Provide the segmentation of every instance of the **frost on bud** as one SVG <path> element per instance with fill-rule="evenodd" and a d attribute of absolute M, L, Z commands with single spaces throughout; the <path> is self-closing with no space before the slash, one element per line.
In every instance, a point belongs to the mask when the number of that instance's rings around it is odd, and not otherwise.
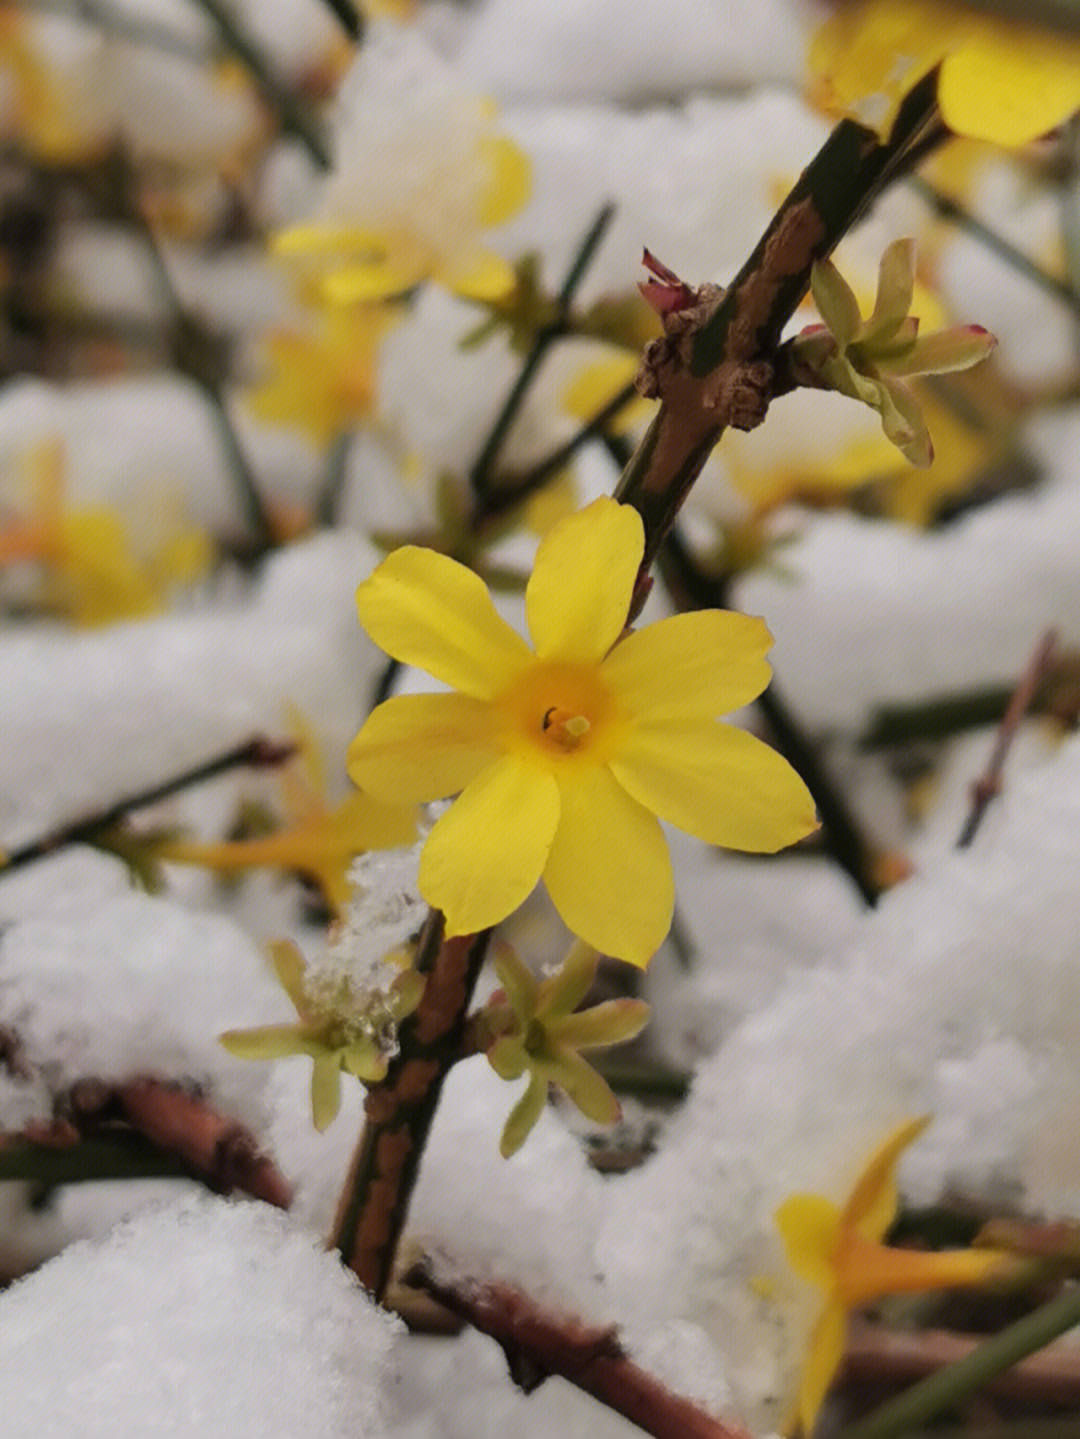
<path fill-rule="evenodd" d="M 298 949 L 287 940 L 270 945 L 276 975 L 296 1010 L 299 1022 L 230 1031 L 220 1035 L 221 1044 L 239 1058 L 267 1060 L 299 1054 L 308 1055 L 313 1061 L 311 1093 L 314 1127 L 323 1131 L 334 1120 L 340 1105 L 340 1074 L 342 1069 L 368 1084 L 382 1080 L 397 1049 L 397 1025 L 419 1005 L 424 989 L 423 977 L 409 966 L 409 956 L 403 952 L 386 956 L 387 984 L 360 987 L 341 974 L 322 975 L 307 967 Z"/>
<path fill-rule="evenodd" d="M 832 389 L 867 404 L 880 414 L 884 433 L 916 467 L 925 468 L 933 461 L 933 447 L 917 398 L 904 381 L 913 377 L 966 369 L 986 358 L 998 342 L 980 325 L 957 326 L 920 338 L 918 318 L 909 314 L 914 294 L 915 241 L 906 238 L 889 245 L 881 259 L 874 309 L 864 320 L 853 291 L 830 260 L 815 263 L 810 288 L 824 324 L 807 327 L 791 343 L 792 370 L 806 377 L 804 383 Z"/>

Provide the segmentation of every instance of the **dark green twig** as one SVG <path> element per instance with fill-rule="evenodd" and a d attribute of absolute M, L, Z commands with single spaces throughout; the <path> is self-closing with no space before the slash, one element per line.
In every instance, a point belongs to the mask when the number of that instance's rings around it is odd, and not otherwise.
<path fill-rule="evenodd" d="M 1021 274 L 1065 305 L 1076 315 L 1080 315 L 1080 297 L 1073 290 L 1069 283 L 1046 270 L 1030 257 L 960 204 L 921 177 L 911 177 L 907 182 L 910 188 L 922 198 L 943 218 L 947 219 L 978 241 Z"/>
<path fill-rule="evenodd" d="M 533 344 L 513 385 L 469 474 L 469 481 L 480 508 L 486 510 L 498 457 L 543 360 L 554 343 L 569 332 L 569 317 L 574 296 L 614 216 L 615 208 L 609 203 L 602 207 L 589 230 L 583 238 L 557 297 L 553 319 L 536 332 Z"/>
<path fill-rule="evenodd" d="M 315 508 L 315 518 L 320 525 L 331 526 L 337 523 L 347 475 L 347 462 L 353 437 L 352 431 L 345 431 L 334 439 L 327 453 L 325 476 L 319 492 Z"/>
<path fill-rule="evenodd" d="M 64 825 L 5 855 L 0 866 L 0 879 L 14 870 L 46 857 L 67 846 L 80 843 L 92 843 L 102 834 L 115 827 L 130 813 L 153 805 L 181 791 L 240 767 L 262 768 L 279 766 L 296 753 L 296 745 L 271 741 L 262 737 L 255 737 L 215 758 L 157 785 L 129 796 L 104 809 Z"/>
<path fill-rule="evenodd" d="M 248 35 L 239 27 L 229 9 L 219 0 L 193 0 L 213 21 L 225 46 L 247 69 L 266 100 L 279 117 L 283 131 L 301 142 L 314 162 L 323 170 L 329 169 L 331 162 L 330 153 L 313 120 L 306 108 L 278 77 L 273 74 L 266 59 Z"/>
<path fill-rule="evenodd" d="M 892 1439 L 953 1407 L 981 1388 L 990 1380 L 1029 1355 L 1044 1348 L 1061 1335 L 1080 1324 L 1080 1289 L 1072 1285 L 1033 1312 L 980 1345 L 963 1359 L 922 1380 L 866 1418 L 842 1431 L 838 1439 Z"/>
<path fill-rule="evenodd" d="M 351 40 L 359 41 L 363 38 L 364 24 L 363 17 L 355 4 L 350 0 L 324 0 L 325 4 L 335 16 Z"/>
<path fill-rule="evenodd" d="M 823 841 L 830 855 L 851 878 L 865 902 L 873 907 L 882 891 L 874 876 L 874 848 L 862 834 L 858 823 L 823 762 L 820 753 L 778 691 L 775 681 L 754 702 L 769 726 L 778 749 L 804 781 L 813 798 L 823 825 Z M 697 566 L 677 529 L 671 531 L 658 560 L 667 589 L 681 609 L 726 607 L 726 583 L 704 574 Z"/>
<path fill-rule="evenodd" d="M 21 9 L 71 18 L 74 12 L 80 20 L 122 40 L 152 48 L 199 65 L 204 65 L 215 57 L 215 52 L 209 47 L 150 18 L 118 10 L 100 0 L 76 0 L 75 6 L 62 0 L 0 0 L 0 8 Z"/>

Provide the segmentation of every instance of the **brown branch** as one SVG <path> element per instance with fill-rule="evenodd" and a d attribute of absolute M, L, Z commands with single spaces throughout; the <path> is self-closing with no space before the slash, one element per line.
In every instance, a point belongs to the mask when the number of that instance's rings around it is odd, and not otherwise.
<path fill-rule="evenodd" d="M 1057 638 L 1055 631 L 1050 629 L 1042 636 L 1026 669 L 1011 697 L 1000 725 L 991 756 L 985 771 L 973 784 L 971 808 L 957 842 L 957 849 L 970 846 L 992 801 L 1001 791 L 1004 766 L 1016 735 L 1035 698 L 1037 691 L 1054 663 Z"/>
<path fill-rule="evenodd" d="M 426 1261 L 411 1268 L 403 1281 L 433 1296 L 440 1304 L 498 1342 L 505 1353 L 512 1378 L 527 1394 L 552 1375 L 560 1376 L 659 1439 L 750 1439 L 740 1426 L 722 1423 L 695 1403 L 672 1392 L 626 1357 L 613 1328 L 590 1328 L 574 1317 L 543 1313 L 528 1296 L 503 1284 L 469 1284 L 453 1286 L 439 1283 Z"/>
<path fill-rule="evenodd" d="M 968 1336 L 945 1330 L 898 1331 L 880 1325 L 862 1324 L 853 1326 L 841 1374 L 842 1381 L 899 1390 L 967 1357 L 983 1342 L 984 1336 Z M 988 1381 L 985 1388 L 991 1393 L 1027 1401 L 1075 1406 L 1080 1405 L 1080 1347 L 1066 1341 L 1051 1345 L 1027 1357 Z"/>
<path fill-rule="evenodd" d="M 293 757 L 297 749 L 294 743 L 273 741 L 257 736 L 213 759 L 155 786 L 127 797 L 105 808 L 63 825 L 15 850 L 0 854 L 0 877 L 13 870 L 46 857 L 69 845 L 80 843 L 92 843 L 120 823 L 130 812 L 151 806 L 185 789 L 239 767 L 263 768 L 278 766 Z"/>
<path fill-rule="evenodd" d="M 369 1089 L 365 1106 L 366 1121 L 343 1191 L 330 1244 L 339 1250 L 345 1263 L 378 1300 L 385 1295 L 421 1158 L 447 1074 L 461 1054 L 468 1006 L 485 956 L 490 932 L 444 939 L 442 915 L 432 910 L 418 949 L 417 967 L 429 975 L 420 1006 L 401 1024 L 399 1055 L 392 1061 L 385 1080 Z"/>
<path fill-rule="evenodd" d="M 213 1109 L 205 1100 L 171 1082 L 151 1076 L 136 1076 L 115 1084 L 96 1079 L 78 1080 L 66 1097 L 66 1117 L 79 1140 L 134 1132 L 159 1150 L 176 1158 L 190 1173 L 216 1192 L 228 1193 L 237 1189 L 279 1208 L 289 1207 L 292 1189 L 269 1157 L 261 1153 L 253 1135 L 245 1126 Z"/>

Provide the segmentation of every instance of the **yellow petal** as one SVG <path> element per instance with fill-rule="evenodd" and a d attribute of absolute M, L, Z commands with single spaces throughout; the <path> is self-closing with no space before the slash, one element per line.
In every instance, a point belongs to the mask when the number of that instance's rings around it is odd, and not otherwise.
<path fill-rule="evenodd" d="M 305 960 L 297 947 L 293 942 L 285 940 L 270 941 L 268 948 L 277 978 L 299 1014 L 306 1002 L 304 983 L 306 968 Z"/>
<path fill-rule="evenodd" d="M 321 818 L 306 827 L 310 849 L 329 855 L 344 853 L 355 854 L 365 850 L 395 848 L 413 843 L 416 837 L 417 817 L 413 804 L 388 803 L 373 797 L 368 793 L 353 793 Z"/>
<path fill-rule="evenodd" d="M 527 621 L 539 657 L 587 663 L 600 661 L 625 627 L 631 595 L 644 549 L 644 528 L 636 509 L 604 497 L 556 524 L 541 541 L 526 592 Z"/>
<path fill-rule="evenodd" d="M 441 693 L 393 697 L 376 707 L 350 745 L 347 760 L 348 773 L 357 786 L 384 801 L 419 803 L 439 799 L 458 793 L 499 756 L 490 740 L 491 728 L 488 705 L 465 694 Z"/>
<path fill-rule="evenodd" d="M 447 935 L 471 934 L 498 923 L 522 904 L 540 878 L 559 819 L 559 789 L 551 773 L 519 755 L 507 755 L 472 781 L 448 812 L 436 823 L 422 851 L 418 877 L 420 891 L 429 904 L 445 912 Z"/>
<path fill-rule="evenodd" d="M 993 1249 L 971 1249 L 932 1251 L 918 1251 L 887 1247 L 849 1232 L 839 1251 L 837 1269 L 837 1289 L 847 1305 L 852 1308 L 888 1295 L 977 1286 L 998 1275 L 1016 1271 L 1015 1257 Z"/>
<path fill-rule="evenodd" d="M 1063 36 L 1010 25 L 982 24 L 943 62 L 938 94 L 944 120 L 954 132 L 1008 147 L 1022 146 L 1055 128 L 1080 107 L 1080 44 Z"/>
<path fill-rule="evenodd" d="M 219 1036 L 219 1043 L 230 1053 L 239 1058 L 247 1060 L 271 1060 L 308 1052 L 308 1043 L 298 1025 L 279 1024 L 259 1027 L 248 1030 L 227 1031 Z"/>
<path fill-rule="evenodd" d="M 314 1059 L 311 1083 L 312 1114 L 315 1128 L 321 1132 L 329 1126 L 337 1115 L 340 1105 L 340 1060 L 336 1054 L 321 1054 Z"/>
<path fill-rule="evenodd" d="M 716 718 L 749 702 L 763 691 L 771 678 L 771 668 L 764 658 L 773 640 L 763 620 L 733 612 L 707 610 L 673 616 L 636 631 L 618 644 L 603 664 L 602 675 L 624 714 L 651 719 L 686 717 Z"/>
<path fill-rule="evenodd" d="M 508 137 L 500 135 L 484 135 L 478 142 L 477 148 L 490 168 L 490 179 L 477 205 L 477 218 L 483 227 L 499 226 L 519 211 L 529 199 L 532 186 L 532 167 L 528 156 Z"/>
<path fill-rule="evenodd" d="M 931 1116 L 924 1115 L 906 1121 L 895 1128 L 872 1154 L 859 1175 L 843 1208 L 842 1222 L 845 1227 L 855 1228 L 865 1239 L 882 1239 L 895 1215 L 898 1201 L 895 1174 L 896 1167 L 903 1152 L 928 1126 Z"/>
<path fill-rule="evenodd" d="M 357 304 L 386 300 L 402 294 L 426 278 L 424 267 L 416 261 L 406 263 L 404 257 L 389 255 L 384 258 L 366 263 L 351 264 L 329 275 L 322 281 L 321 288 L 326 300 L 335 304 Z"/>
<path fill-rule="evenodd" d="M 843 1358 L 847 1337 L 847 1313 L 842 1304 L 835 1299 L 827 1305 L 814 1328 L 800 1383 L 798 1402 L 798 1413 L 804 1436 L 811 1435 L 818 1412 Z"/>
<path fill-rule="evenodd" d="M 477 699 L 489 699 L 534 658 L 524 640 L 498 615 L 484 582 L 465 566 L 432 550 L 410 545 L 395 550 L 357 589 L 359 619 L 375 643 L 398 660 L 426 671 L 445 683 Z"/>
<path fill-rule="evenodd" d="M 546 1103 L 548 1090 L 547 1082 L 532 1074 L 525 1092 L 515 1105 L 504 1128 L 500 1142 L 500 1152 L 504 1158 L 509 1158 L 519 1149 L 539 1119 Z"/>
<path fill-rule="evenodd" d="M 482 303 L 498 301 L 509 295 L 516 288 L 517 279 L 512 266 L 502 257 L 492 251 L 481 250 L 438 263 L 432 276 L 461 297 Z"/>
<path fill-rule="evenodd" d="M 795 1194 L 788 1197 L 776 1210 L 774 1218 L 782 1239 L 789 1265 L 802 1279 L 829 1292 L 835 1285 L 834 1259 L 840 1232 L 840 1209 L 830 1200 L 817 1194 Z"/>
<path fill-rule="evenodd" d="M 604 953 L 644 967 L 663 941 L 670 926 L 674 900 L 674 887 L 670 857 L 660 824 L 618 785 L 605 767 L 582 764 L 560 771 L 562 814 L 543 875 L 552 901 L 570 930 Z"/>
<path fill-rule="evenodd" d="M 611 771 L 628 793 L 653 813 L 710 844 L 752 852 L 774 852 L 801 839 L 816 827 L 814 803 L 805 785 L 786 760 L 762 742 L 741 729 L 694 718 L 652 721 L 632 726 L 618 755 L 610 761 Z"/>

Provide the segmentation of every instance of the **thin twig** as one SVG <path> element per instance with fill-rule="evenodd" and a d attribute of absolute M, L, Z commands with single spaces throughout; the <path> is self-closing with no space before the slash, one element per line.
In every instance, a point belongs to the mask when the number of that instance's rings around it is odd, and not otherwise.
<path fill-rule="evenodd" d="M 875 905 L 883 889 L 876 874 L 878 853 L 874 845 L 864 836 L 852 810 L 831 777 L 817 747 L 803 729 L 792 709 L 781 696 L 774 681 L 758 698 L 755 704 L 769 726 L 777 748 L 802 778 L 814 800 L 823 825 L 823 840 L 828 852 L 853 881 L 866 904 Z M 680 609 L 726 607 L 727 601 L 725 581 L 715 581 L 701 571 L 677 529 L 672 529 L 658 559 L 666 588 Z"/>
<path fill-rule="evenodd" d="M 78 1081 L 60 1102 L 66 1116 L 45 1124 L 34 1123 L 18 1134 L 0 1135 L 0 1178 L 33 1180 L 53 1184 L 142 1177 L 195 1177 L 219 1194 L 239 1190 L 282 1209 L 291 1203 L 291 1189 L 271 1159 L 262 1153 L 249 1129 L 215 1110 L 204 1099 L 175 1084 L 152 1076 L 138 1076 L 116 1083 L 89 1078 Z"/>
<path fill-rule="evenodd" d="M 1013 742 L 1024 718 L 1031 706 L 1038 689 L 1054 662 L 1057 639 L 1056 632 L 1050 629 L 1042 636 L 1028 665 L 1010 700 L 1000 724 L 991 756 L 985 771 L 973 784 L 971 808 L 957 841 L 957 848 L 965 848 L 971 845 L 991 802 L 1001 791 L 1003 769 Z"/>
<path fill-rule="evenodd" d="M 446 1076 L 461 1054 L 468 1008 L 485 957 L 490 932 L 444 939 L 442 915 L 432 910 L 418 947 L 416 967 L 428 975 L 420 1007 L 401 1024 L 399 1053 L 382 1082 L 369 1088 L 365 1104 L 365 1124 L 342 1194 L 331 1244 L 375 1298 L 381 1300 L 387 1288 L 422 1156 Z"/>
<path fill-rule="evenodd" d="M 1065 305 L 1076 315 L 1080 316 L 1080 296 L 1075 294 L 1070 284 L 1046 270 L 1022 251 L 952 198 L 921 177 L 911 177 L 907 182 L 910 188 L 929 204 L 939 216 L 948 220 L 978 241 L 1021 274 Z"/>
<path fill-rule="evenodd" d="M 513 385 L 469 474 L 469 483 L 482 511 L 491 491 L 494 471 L 499 455 L 543 360 L 554 343 L 569 332 L 569 318 L 574 296 L 614 216 L 615 207 L 609 203 L 602 207 L 579 246 L 556 300 L 554 314 L 550 322 L 537 331 L 531 348 Z"/>
<path fill-rule="evenodd" d="M 859 1422 L 843 1430 L 838 1439 L 895 1439 L 912 1427 L 934 1417 L 953 1406 L 1017 1364 L 1044 1349 L 1066 1331 L 1080 1325 L 1080 1288 L 1069 1286 L 1039 1308 L 987 1340 L 979 1342 L 954 1362 L 936 1371 Z"/>
<path fill-rule="evenodd" d="M 359 9 L 351 0 L 323 0 L 327 7 L 336 17 L 351 40 L 358 41 L 362 39 L 364 27 L 364 21 Z"/>
<path fill-rule="evenodd" d="M 248 70 L 259 89 L 279 118 L 283 131 L 300 141 L 318 167 L 326 171 L 331 166 L 330 153 L 307 109 L 279 78 L 273 74 L 266 59 L 256 45 L 237 23 L 229 8 L 218 0 L 193 0 L 194 4 L 208 15 L 216 27 L 224 44 Z"/>
<path fill-rule="evenodd" d="M 148 789 L 137 792 L 103 809 L 63 825 L 15 850 L 6 853 L 0 866 L 0 879 L 12 871 L 44 858 L 69 845 L 94 842 L 101 834 L 114 828 L 131 812 L 151 806 L 181 791 L 240 767 L 263 768 L 280 766 L 296 753 L 295 744 L 271 741 L 263 737 L 255 737 L 212 759 Z"/>
<path fill-rule="evenodd" d="M 425 1292 L 473 1327 L 495 1339 L 504 1351 L 512 1379 L 528 1394 L 551 1375 L 560 1376 L 658 1439 L 750 1439 L 742 1427 L 721 1422 L 695 1403 L 672 1392 L 628 1358 L 613 1328 L 589 1327 L 574 1318 L 543 1313 L 529 1297 L 507 1285 L 470 1283 L 454 1286 L 439 1283 L 426 1261 L 410 1269 L 404 1282 Z"/>

